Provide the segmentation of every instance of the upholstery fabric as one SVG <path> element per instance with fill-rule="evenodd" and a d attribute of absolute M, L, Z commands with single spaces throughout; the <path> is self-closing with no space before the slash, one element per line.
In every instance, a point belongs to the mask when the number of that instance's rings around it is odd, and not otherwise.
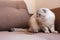
<path fill-rule="evenodd" d="M 27 23 L 29 19 L 28 11 L 26 7 L 26 6 L 23 1 L 18 2 L 20 1 L 0 1 L 0 31 L 4 31 L 7 30 L 7 31 L 11 29 L 9 28 L 16 27 L 18 28 L 23 27 L 21 28 L 27 27 Z"/>
<path fill-rule="evenodd" d="M 49 33 L 34 33 L 30 34 L 32 33 L 19 32 L 0 32 L 0 40 L 60 40 L 60 34 L 55 34 L 51 33 L 47 34 Z"/>
<path fill-rule="evenodd" d="M 0 7 L 11 7 L 15 8 L 20 9 L 20 8 L 28 10 L 27 9 L 27 7 L 24 1 L 20 0 L 22 1 L 11 1 L 5 0 L 7 1 L 0 1 Z"/>

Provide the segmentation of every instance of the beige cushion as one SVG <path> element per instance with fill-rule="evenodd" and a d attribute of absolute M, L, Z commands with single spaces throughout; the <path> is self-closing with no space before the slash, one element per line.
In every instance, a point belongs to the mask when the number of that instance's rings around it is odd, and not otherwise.
<path fill-rule="evenodd" d="M 10 30 L 10 28 L 15 27 L 20 27 L 18 28 L 22 27 L 25 28 L 23 27 L 27 27 L 27 23 L 29 18 L 28 12 L 25 2 L 21 0 L 19 1 L 9 1 L 3 0 L 5 1 L 1 0 L 0 1 L 0 32 L 2 30 L 6 31 L 4 30 Z"/>
<path fill-rule="evenodd" d="M 60 34 L 48 33 L 50 34 L 46 33 L 31 33 L 19 32 L 0 32 L 0 39 L 3 40 L 60 40 Z"/>
<path fill-rule="evenodd" d="M 0 8 L 0 30 L 8 30 L 13 27 L 25 27 L 27 24 L 29 17 L 28 12 L 24 9 L 19 9 L 19 10 L 15 8 L 7 7 L 3 7 L 5 8 Z"/>
<path fill-rule="evenodd" d="M 22 9 L 26 9 L 27 11 L 27 7 L 24 1 L 0 1 L 0 7 L 11 7 L 19 9 L 21 8 Z"/>

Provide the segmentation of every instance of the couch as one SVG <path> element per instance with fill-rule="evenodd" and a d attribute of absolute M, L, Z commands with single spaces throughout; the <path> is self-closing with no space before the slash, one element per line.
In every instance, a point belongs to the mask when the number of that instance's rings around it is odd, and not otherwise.
<path fill-rule="evenodd" d="M 59 34 L 53 33 L 39 33 L 41 32 L 37 33 L 23 32 L 11 32 L 11 30 L 9 29 L 14 28 L 28 28 L 28 25 L 27 24 L 30 17 L 30 15 L 28 11 L 27 7 L 24 1 L 22 0 L 16 0 L 18 1 L 14 0 L 16 1 L 12 0 L 8 1 L 9 0 L 5 1 L 7 0 L 2 1 L 4 0 L 0 0 L 0 40 L 60 40 L 60 34 L 58 33 Z M 60 26 L 59 28 L 60 23 L 59 19 L 60 21 L 59 15 L 60 17 L 59 11 L 60 13 L 60 10 L 55 8 L 56 9 L 51 9 L 56 15 L 56 21 L 55 26 L 56 24 L 56 30 L 60 32 Z"/>

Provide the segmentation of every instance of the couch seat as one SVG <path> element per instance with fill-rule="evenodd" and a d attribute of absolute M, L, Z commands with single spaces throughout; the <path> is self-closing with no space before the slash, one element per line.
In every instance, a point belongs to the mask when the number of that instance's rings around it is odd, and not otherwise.
<path fill-rule="evenodd" d="M 60 34 L 48 33 L 50 34 L 46 33 L 35 33 L 23 32 L 0 32 L 0 40 L 60 40 Z"/>

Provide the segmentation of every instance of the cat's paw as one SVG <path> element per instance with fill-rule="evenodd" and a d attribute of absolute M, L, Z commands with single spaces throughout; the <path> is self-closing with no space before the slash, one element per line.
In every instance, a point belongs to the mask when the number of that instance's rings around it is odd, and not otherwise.
<path fill-rule="evenodd" d="M 32 31 L 35 33 L 36 33 L 40 32 L 37 30 Z"/>
<path fill-rule="evenodd" d="M 58 31 L 52 31 L 52 33 L 58 33 Z"/>
<path fill-rule="evenodd" d="M 39 31 L 39 29 L 37 28 L 29 28 L 29 32 L 36 33 L 40 32 Z"/>
<path fill-rule="evenodd" d="M 49 31 L 45 31 L 45 33 L 51 33 Z"/>
<path fill-rule="evenodd" d="M 38 30 L 29 30 L 29 32 L 36 33 L 38 33 Z"/>

